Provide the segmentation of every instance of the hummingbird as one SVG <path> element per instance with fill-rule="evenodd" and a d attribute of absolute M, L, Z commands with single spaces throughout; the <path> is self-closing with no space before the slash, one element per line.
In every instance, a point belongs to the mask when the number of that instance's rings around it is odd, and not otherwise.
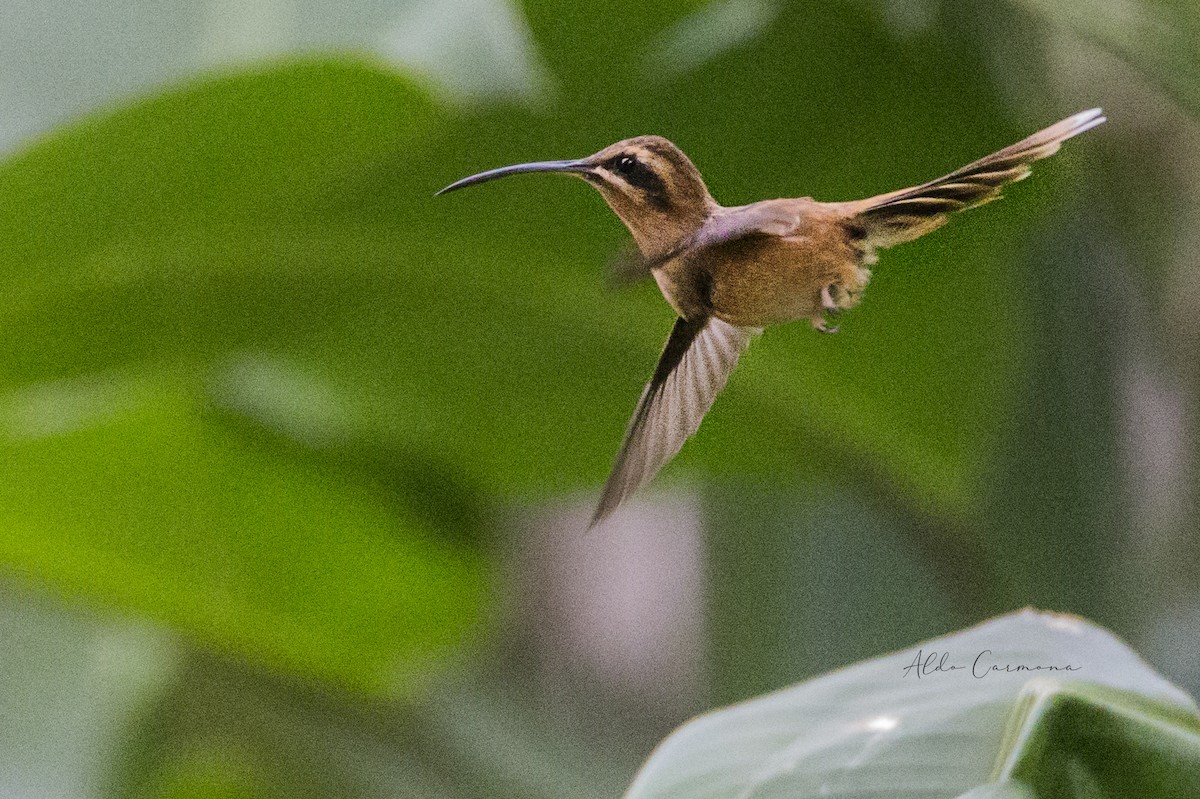
<path fill-rule="evenodd" d="M 578 176 L 593 186 L 628 229 L 636 246 L 632 274 L 652 276 L 677 317 L 656 367 L 637 404 L 590 525 L 599 524 L 636 490 L 651 480 L 697 430 L 751 340 L 767 326 L 807 319 L 818 332 L 833 333 L 838 329 L 826 321 L 859 304 L 880 250 L 913 240 L 945 224 L 951 214 L 998 199 L 1003 186 L 1027 177 L 1033 162 L 1056 153 L 1063 142 L 1106 121 L 1101 108 L 1080 112 L 946 175 L 920 185 L 856 201 L 824 202 L 808 197 L 772 199 L 726 208 L 712 198 L 696 165 L 667 138 L 647 135 L 622 140 L 584 158 L 516 164 L 475 174 L 444 187 L 438 195 L 510 175 L 535 172 L 558 172 Z"/>

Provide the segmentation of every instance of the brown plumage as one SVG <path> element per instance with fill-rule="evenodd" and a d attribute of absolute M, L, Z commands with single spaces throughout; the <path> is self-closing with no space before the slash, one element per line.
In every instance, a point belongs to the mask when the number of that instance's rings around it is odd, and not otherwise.
<path fill-rule="evenodd" d="M 620 267 L 624 275 L 651 274 L 679 316 L 657 367 L 636 408 L 591 524 L 599 523 L 670 460 L 695 431 L 753 336 L 765 326 L 806 319 L 821 332 L 835 332 L 824 319 L 858 305 L 878 250 L 910 241 L 943 225 L 952 213 L 997 199 L 1003 186 L 1028 176 L 1031 163 L 1055 153 L 1063 141 L 1106 121 L 1099 108 L 1075 115 L 947 175 L 918 186 L 854 202 L 821 203 L 810 198 L 776 199 L 725 209 L 711 197 L 698 170 L 681 150 L 663 137 L 642 136 L 618 142 L 584 159 L 523 164 L 484 172 L 449 185 L 441 193 L 520 172 L 551 171 L 575 173 L 594 186 L 634 236 L 638 262 Z"/>

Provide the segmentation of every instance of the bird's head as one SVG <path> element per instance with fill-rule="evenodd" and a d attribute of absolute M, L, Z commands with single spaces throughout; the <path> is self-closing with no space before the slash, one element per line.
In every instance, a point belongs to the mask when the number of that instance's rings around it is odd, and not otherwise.
<path fill-rule="evenodd" d="M 527 172 L 562 172 L 577 175 L 593 185 L 631 232 L 644 256 L 650 259 L 663 255 L 700 227 L 716 206 L 697 169 L 683 152 L 667 139 L 656 136 L 641 136 L 617 142 L 583 159 L 526 163 L 491 170 L 462 179 L 441 190 L 440 194 L 509 175 Z"/>

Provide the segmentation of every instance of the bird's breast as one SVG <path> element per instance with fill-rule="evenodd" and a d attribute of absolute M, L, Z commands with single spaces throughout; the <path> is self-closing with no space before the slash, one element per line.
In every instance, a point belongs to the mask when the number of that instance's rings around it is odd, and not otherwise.
<path fill-rule="evenodd" d="M 753 237 L 717 248 L 704 260 L 711 282 L 709 301 L 714 315 L 738 326 L 759 327 L 818 317 L 822 314 L 821 293 L 823 288 L 832 284 L 845 289 L 834 294 L 855 304 L 869 274 L 863 267 L 861 252 L 846 242 L 845 237 L 822 235 L 799 235 L 784 237 Z"/>

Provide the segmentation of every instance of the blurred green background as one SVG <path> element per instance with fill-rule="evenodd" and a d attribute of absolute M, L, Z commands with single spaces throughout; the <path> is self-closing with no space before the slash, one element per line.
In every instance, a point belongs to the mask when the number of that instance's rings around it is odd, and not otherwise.
<path fill-rule="evenodd" d="M 619 795 L 656 741 L 687 716 L 1027 605 L 1082 614 L 1112 628 L 1191 694 L 1200 693 L 1200 556 L 1196 482 L 1200 384 L 1200 7 L 1192 0 L 746 0 L 566 3 L 559 0 L 261 0 L 184 5 L 9 0 L 0 25 L 0 797 L 594 797 Z M 582 156 L 624 136 L 658 132 L 681 145 L 725 205 L 782 195 L 851 200 L 930 179 L 1093 105 L 1110 116 L 993 204 L 882 257 L 865 300 L 830 337 L 793 324 L 757 339 L 698 435 L 655 484 L 602 529 L 582 533 L 627 421 L 673 319 L 652 283 L 613 292 L 604 268 L 628 236 L 596 194 L 576 181 L 533 175 L 434 200 L 433 191 L 463 175 L 512 162 Z"/>

